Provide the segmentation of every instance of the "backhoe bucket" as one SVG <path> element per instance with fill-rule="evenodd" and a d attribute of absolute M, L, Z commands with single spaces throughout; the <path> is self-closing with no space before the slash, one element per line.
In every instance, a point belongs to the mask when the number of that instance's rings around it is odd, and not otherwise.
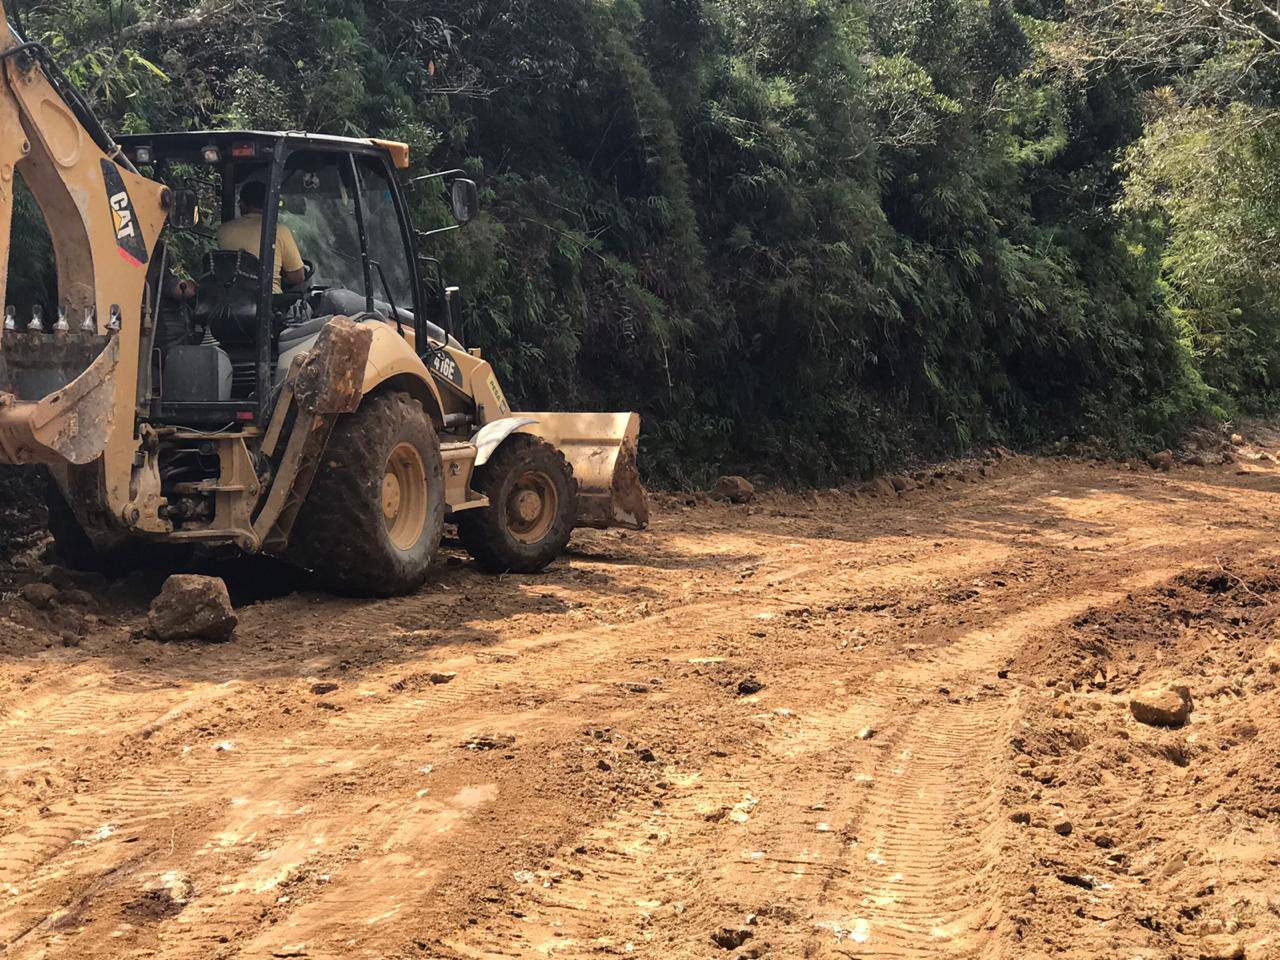
<path fill-rule="evenodd" d="M 11 393 L 0 393 L 0 464 L 86 464 L 100 456 L 106 447 L 114 421 L 115 381 L 120 360 L 119 340 L 113 338 L 82 374 L 38 401 L 22 402 Z M 70 373 L 54 362 L 79 360 L 97 348 L 98 337 L 80 337 L 78 343 L 51 346 L 42 352 L 51 354 L 50 369 L 44 370 L 31 367 L 19 371 L 16 380 L 38 384 L 33 389 L 37 395 L 46 391 L 42 383 L 65 383 Z M 6 357 L 0 354 L 0 370 L 4 370 Z M 6 354 L 23 352 L 10 346 Z"/>
<path fill-rule="evenodd" d="M 570 463 L 579 488 L 578 526 L 598 528 L 621 527 L 643 530 L 649 523 L 649 508 L 646 494 L 640 482 L 637 459 L 640 418 L 636 413 L 519 413 L 538 421 L 517 431 L 540 437 L 558 448 Z"/>

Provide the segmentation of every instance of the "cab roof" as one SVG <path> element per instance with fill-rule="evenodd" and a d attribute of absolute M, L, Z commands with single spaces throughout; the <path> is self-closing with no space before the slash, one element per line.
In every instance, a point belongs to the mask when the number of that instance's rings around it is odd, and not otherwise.
<path fill-rule="evenodd" d="M 238 145 L 271 146 L 280 143 L 291 149 L 316 149 L 369 154 L 389 154 L 396 169 L 406 169 L 409 164 L 409 147 L 406 143 L 375 138 L 353 138 L 294 131 L 219 130 L 213 131 L 168 132 L 119 136 L 116 141 L 131 155 L 138 147 L 149 146 L 163 154 L 198 154 L 204 147 L 212 145 L 221 148 L 232 148 Z"/>

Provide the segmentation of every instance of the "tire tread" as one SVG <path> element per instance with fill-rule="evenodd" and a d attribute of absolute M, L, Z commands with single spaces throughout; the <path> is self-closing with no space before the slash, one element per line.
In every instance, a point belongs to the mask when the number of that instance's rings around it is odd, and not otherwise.
<path fill-rule="evenodd" d="M 343 417 L 334 429 L 310 491 L 297 519 L 287 552 L 291 562 L 310 569 L 330 590 L 363 595 L 387 596 L 408 593 L 421 585 L 438 548 L 443 528 L 443 474 L 436 432 L 423 408 L 405 392 L 391 391 L 368 397 L 356 413 Z M 425 429 L 436 455 L 425 464 L 429 482 L 439 493 L 427 519 L 429 544 L 425 562 L 408 562 L 388 541 L 381 514 L 381 488 L 385 459 L 408 421 L 415 421 L 414 430 Z"/>
<path fill-rule="evenodd" d="M 503 444 L 483 467 L 479 468 L 471 486 L 490 498 L 491 506 L 459 513 L 457 521 L 459 536 L 465 548 L 481 568 L 492 573 L 535 573 L 542 570 L 564 551 L 575 525 L 578 484 L 570 464 L 561 451 L 540 438 L 517 433 Z M 548 535 L 538 545 L 520 544 L 506 533 L 499 505 L 507 477 L 532 463 L 554 473 L 558 472 L 564 480 L 564 488 L 561 492 L 562 507 Z"/>

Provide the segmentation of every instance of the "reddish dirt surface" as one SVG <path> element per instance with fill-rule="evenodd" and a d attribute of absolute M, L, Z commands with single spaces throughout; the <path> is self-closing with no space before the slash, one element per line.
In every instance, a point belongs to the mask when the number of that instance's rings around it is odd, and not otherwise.
<path fill-rule="evenodd" d="M 231 583 L 242 623 L 227 645 L 158 644 L 139 635 L 156 578 L 67 586 L 50 610 L 39 610 L 13 592 L 48 569 L 19 557 L 8 570 L 0 618 L 0 943 L 5 957 L 157 958 L 842 957 L 1153 958 L 1280 957 L 1280 570 L 1276 557 L 1280 472 L 1269 459 L 1169 472 L 1021 458 L 898 496 L 769 495 L 746 507 L 663 499 L 648 533 L 582 532 L 569 556 L 542 576 L 488 578 L 455 556 L 412 598 L 367 602 L 265 588 L 265 568 L 243 567 Z M 1129 696 L 1140 687 L 1173 681 L 1190 687 L 1195 709 L 1183 729 L 1144 727 L 1129 716 Z"/>

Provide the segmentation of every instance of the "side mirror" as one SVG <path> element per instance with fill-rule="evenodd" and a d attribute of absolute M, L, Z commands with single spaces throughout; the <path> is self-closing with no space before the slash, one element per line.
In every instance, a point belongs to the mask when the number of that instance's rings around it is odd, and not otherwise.
<path fill-rule="evenodd" d="M 169 222 L 176 229 L 190 229 L 198 225 L 200 218 L 200 212 L 197 192 L 189 189 L 179 189 L 171 192 L 169 210 Z"/>
<path fill-rule="evenodd" d="M 451 189 L 451 203 L 453 215 L 459 224 L 465 225 L 475 219 L 479 211 L 478 187 L 473 180 L 460 178 L 453 181 Z"/>

